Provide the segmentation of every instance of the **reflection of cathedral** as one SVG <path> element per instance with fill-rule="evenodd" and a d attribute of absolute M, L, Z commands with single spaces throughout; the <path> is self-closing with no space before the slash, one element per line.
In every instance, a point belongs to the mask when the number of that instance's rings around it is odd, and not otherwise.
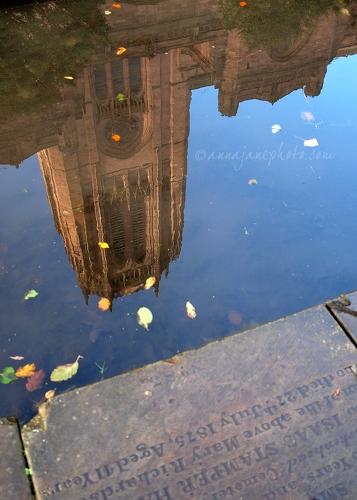
<path fill-rule="evenodd" d="M 83 112 L 74 113 L 61 134 L 60 148 L 52 147 L 39 152 L 40 162 L 57 229 L 62 234 L 69 257 L 85 296 L 95 294 L 109 298 L 134 292 L 142 287 L 148 277 L 155 276 L 157 281 L 156 287 L 163 271 L 167 274 L 170 261 L 178 257 L 181 246 L 184 204 L 190 92 L 187 72 L 180 67 L 177 49 L 169 55 L 158 56 L 151 60 L 145 58 L 115 59 L 86 69 L 80 87 L 84 92 Z M 109 250 L 100 248 L 97 242 L 108 242 Z M 71 91 L 75 109 L 78 89 Z M 122 93 L 121 101 L 117 96 Z"/>
<path fill-rule="evenodd" d="M 321 20 L 313 31 L 305 33 L 293 46 L 265 53 L 259 50 L 250 51 L 234 32 L 224 33 L 220 20 L 215 13 L 198 1 L 194 17 L 182 10 L 182 20 L 176 23 L 170 9 L 160 9 L 160 32 L 154 33 L 156 24 L 143 22 L 156 17 L 156 6 L 145 5 L 146 16 L 138 17 L 136 7 L 127 5 L 128 13 L 115 21 L 127 24 L 112 25 L 112 46 L 105 49 L 105 56 L 86 69 L 75 87 L 66 87 L 63 92 L 63 103 L 45 117 L 19 118 L 10 123 L 4 120 L 0 142 L 1 161 L 16 164 L 37 151 L 57 229 L 62 235 L 70 261 L 86 298 L 91 294 L 110 298 L 131 293 L 141 288 L 149 276 L 156 277 L 156 294 L 162 272 L 168 273 L 169 263 L 180 254 L 184 211 L 187 148 L 189 129 L 189 108 L 192 89 L 213 85 L 218 89 L 218 109 L 225 116 L 235 116 L 240 102 L 255 98 L 274 102 L 296 89 L 305 87 L 305 95 L 319 95 L 327 66 L 334 56 L 356 53 L 355 30 L 348 18 L 331 16 Z M 116 56 L 116 50 L 121 44 L 128 47 L 125 56 Z M 102 241 L 109 243 L 109 250 L 101 249 L 97 244 Z"/>

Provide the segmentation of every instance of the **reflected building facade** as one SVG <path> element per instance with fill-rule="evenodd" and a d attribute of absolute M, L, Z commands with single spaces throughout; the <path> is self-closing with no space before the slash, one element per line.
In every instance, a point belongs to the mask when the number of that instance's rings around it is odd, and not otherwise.
<path fill-rule="evenodd" d="M 189 109 L 192 90 L 210 85 L 218 89 L 218 109 L 224 116 L 235 116 L 240 102 L 250 99 L 261 99 L 273 103 L 294 90 L 303 88 L 306 96 L 317 96 L 321 90 L 327 66 L 334 57 L 357 52 L 355 27 L 347 16 L 322 18 L 314 30 L 308 31 L 294 45 L 265 52 L 258 50 L 249 51 L 241 38 L 234 32 L 225 32 L 215 6 L 198 2 L 195 14 L 191 19 L 180 9 L 181 17 L 173 29 L 174 15 L 170 9 L 175 1 L 161 2 L 160 32 L 157 25 L 143 22 L 153 17 L 158 8 L 152 5 L 138 6 L 126 4 L 122 17 L 112 21 L 111 43 L 84 72 L 75 87 L 66 87 L 63 91 L 63 101 L 57 109 L 41 119 L 35 118 L 35 126 L 30 130 L 28 118 L 22 117 L 2 125 L 7 145 L 0 143 L 1 161 L 17 165 L 24 158 L 37 151 L 57 231 L 62 235 L 68 256 L 86 300 L 91 293 L 110 300 L 142 289 L 148 277 L 156 277 L 155 290 L 157 294 L 162 273 L 168 275 L 169 263 L 179 257 L 183 233 L 189 126 Z M 126 53 L 119 57 L 115 53 L 120 45 L 127 47 Z M 97 242 L 108 242 L 110 249 L 101 249 Z M 15 140 L 9 138 L 16 128 Z"/>

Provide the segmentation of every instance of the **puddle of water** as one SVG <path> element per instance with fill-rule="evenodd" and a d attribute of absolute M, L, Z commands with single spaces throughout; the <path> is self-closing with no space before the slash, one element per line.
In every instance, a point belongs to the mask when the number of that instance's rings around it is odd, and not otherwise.
<path fill-rule="evenodd" d="M 47 374 L 41 388 L 31 393 L 26 390 L 26 380 L 18 380 L 6 385 L 0 384 L 1 415 L 16 414 L 22 422 L 30 418 L 45 391 L 57 387 L 58 392 L 91 383 L 161 359 L 307 308 L 356 287 L 356 273 L 353 265 L 357 240 L 354 219 L 356 211 L 356 88 L 350 84 L 356 80 L 356 55 L 330 63 L 320 96 L 306 98 L 302 90 L 296 90 L 274 104 L 256 100 L 241 102 L 235 117 L 221 116 L 218 110 L 218 91 L 205 84 L 193 91 L 189 109 L 189 85 L 170 100 L 170 85 L 163 84 L 154 96 L 166 112 L 172 110 L 169 135 L 166 117 L 149 116 L 156 128 L 150 129 L 141 150 L 135 141 L 143 129 L 140 88 L 153 91 L 137 85 L 137 98 L 130 101 L 135 119 L 121 121 L 119 109 L 110 129 L 103 128 L 103 144 L 96 149 L 89 126 L 90 104 L 86 107 L 87 124 L 77 115 L 77 145 L 63 157 L 49 140 L 51 161 L 40 166 L 36 154 L 22 162 L 19 168 L 3 164 L 0 171 L 0 284 L 1 344 L 0 369 L 32 362 Z M 53 383 L 48 376 L 57 365 L 74 362 L 78 354 L 83 356 L 77 376 L 63 383 Z M 175 49 L 168 53 L 130 62 L 133 73 L 149 64 L 153 79 L 160 64 L 178 55 Z M 137 324 L 136 312 L 142 305 L 150 309 L 154 317 L 148 331 Z M 147 276 L 153 275 L 160 279 L 158 292 L 142 289 Z M 101 311 L 97 304 L 102 295 L 113 300 L 112 311 Z M 196 307 L 197 318 L 188 319 L 185 306 L 188 300 Z M 186 147 L 184 130 L 179 129 L 190 116 L 190 133 Z M 123 136 L 117 150 L 111 140 L 111 132 Z M 99 250 L 97 242 L 107 239 L 110 250 Z M 97 155 L 94 169 L 87 168 L 90 154 Z M 39 295 L 26 301 L 24 295 L 33 288 Z M 317 138 L 317 147 L 304 146 L 304 141 Z M 24 356 L 24 361 L 12 361 L 8 356 Z M 275 123 L 282 129 L 273 135 Z M 80 79 L 79 90 L 88 81 Z"/>

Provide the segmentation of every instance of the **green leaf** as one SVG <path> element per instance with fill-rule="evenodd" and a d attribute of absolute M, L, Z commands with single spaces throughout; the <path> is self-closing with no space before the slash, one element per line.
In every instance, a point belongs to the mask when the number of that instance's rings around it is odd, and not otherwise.
<path fill-rule="evenodd" d="M 124 94 L 119 93 L 118 95 L 117 93 L 117 97 L 116 95 L 118 101 L 121 102 L 125 100 L 126 99 L 124 95 Z"/>
<path fill-rule="evenodd" d="M 0 382 L 3 384 L 8 384 L 13 381 L 18 379 L 19 378 L 15 375 L 15 371 L 13 367 L 5 367 L 1 374 L 0 375 Z"/>
<path fill-rule="evenodd" d="M 67 380 L 71 378 L 77 373 L 79 366 L 78 360 L 84 357 L 79 355 L 74 363 L 64 365 L 60 365 L 55 368 L 52 372 L 50 376 L 51 381 L 55 381 L 58 382 Z"/>
<path fill-rule="evenodd" d="M 33 298 L 37 296 L 38 294 L 38 292 L 36 290 L 32 289 L 30 290 L 26 293 L 24 297 L 26 301 L 27 300 L 30 298 Z"/>

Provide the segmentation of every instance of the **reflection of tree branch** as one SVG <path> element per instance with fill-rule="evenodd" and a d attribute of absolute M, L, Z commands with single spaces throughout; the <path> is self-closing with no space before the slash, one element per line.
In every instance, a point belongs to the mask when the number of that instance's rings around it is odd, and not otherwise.
<path fill-rule="evenodd" d="M 50 105 L 59 101 L 63 84 L 74 85 L 73 81 L 64 80 L 65 75 L 71 75 L 74 79 L 80 75 L 85 64 L 89 63 L 96 51 L 96 46 L 108 44 L 108 29 L 104 15 L 97 9 L 102 0 L 86 0 L 86 2 L 69 2 L 65 0 L 43 4 L 37 4 L 17 9 L 5 10 L 0 18 L 0 114 L 8 117 L 16 114 L 41 112 Z"/>
<path fill-rule="evenodd" d="M 237 0 L 218 0 L 223 18 L 224 25 L 227 30 L 237 29 L 251 50 L 256 47 L 267 50 L 280 47 L 286 47 L 297 40 L 305 30 L 313 26 L 320 17 L 334 12 L 339 13 L 344 4 L 333 0 L 292 0 L 288 1 L 284 0 L 248 0 L 247 5 L 242 7 Z M 346 0 L 346 4 L 352 3 L 351 0 Z"/>

